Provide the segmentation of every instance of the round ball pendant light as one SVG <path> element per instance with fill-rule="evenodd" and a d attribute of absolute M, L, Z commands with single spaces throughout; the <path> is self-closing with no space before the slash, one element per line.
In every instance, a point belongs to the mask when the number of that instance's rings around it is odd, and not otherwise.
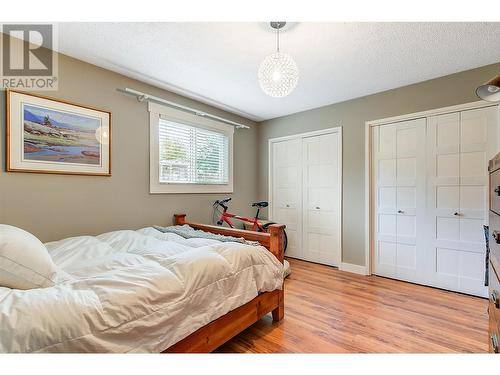
<path fill-rule="evenodd" d="M 277 31 L 277 51 L 267 56 L 260 65 L 258 72 L 258 77 L 260 86 L 267 95 L 278 98 L 287 96 L 293 91 L 297 84 L 299 77 L 299 71 L 295 62 L 291 56 L 279 51 L 279 30 L 285 26 L 286 22 L 271 22 L 271 27 Z"/>

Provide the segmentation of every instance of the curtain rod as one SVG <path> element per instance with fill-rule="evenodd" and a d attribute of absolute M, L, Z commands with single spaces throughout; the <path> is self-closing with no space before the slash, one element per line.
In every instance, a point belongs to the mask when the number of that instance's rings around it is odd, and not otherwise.
<path fill-rule="evenodd" d="M 117 90 L 124 93 L 131 95 L 136 96 L 138 101 L 142 102 L 145 101 L 152 101 L 164 104 L 184 111 L 189 112 L 201 117 L 205 117 L 220 121 L 234 126 L 238 129 L 249 129 L 249 126 L 239 123 L 214 115 L 183 105 L 169 101 L 165 99 L 141 92 L 133 89 L 127 88 L 122 89 L 118 88 Z"/>

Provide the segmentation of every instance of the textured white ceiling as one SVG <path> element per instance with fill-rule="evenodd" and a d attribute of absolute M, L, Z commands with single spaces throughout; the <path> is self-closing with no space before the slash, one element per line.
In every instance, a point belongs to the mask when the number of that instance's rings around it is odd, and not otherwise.
<path fill-rule="evenodd" d="M 281 36 L 281 50 L 293 56 L 300 70 L 299 82 L 294 92 L 285 98 L 270 98 L 262 92 L 257 81 L 257 69 L 263 58 L 274 50 L 276 37 L 264 23 L 59 23 L 59 49 L 63 53 L 105 68 L 133 77 L 172 91 L 256 120 L 269 119 L 374 93 L 493 63 L 500 61 L 500 23 L 306 23 L 291 24 Z"/>

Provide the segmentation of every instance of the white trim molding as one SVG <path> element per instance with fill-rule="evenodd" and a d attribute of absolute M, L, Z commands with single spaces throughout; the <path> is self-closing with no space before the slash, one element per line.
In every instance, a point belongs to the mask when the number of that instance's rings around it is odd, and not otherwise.
<path fill-rule="evenodd" d="M 339 268 L 339 270 L 352 273 L 363 275 L 369 275 L 368 271 L 367 273 L 367 268 L 364 266 L 348 263 L 346 263 L 342 262 Z"/>
<path fill-rule="evenodd" d="M 467 110 L 492 106 L 498 106 L 498 104 L 493 102 L 479 101 L 474 102 L 440 108 L 433 109 L 419 112 L 412 113 L 396 116 L 380 119 L 372 120 L 365 122 L 370 126 L 374 126 L 383 124 L 387 124 L 420 118 L 443 114 L 447 113 L 456 112 Z"/>

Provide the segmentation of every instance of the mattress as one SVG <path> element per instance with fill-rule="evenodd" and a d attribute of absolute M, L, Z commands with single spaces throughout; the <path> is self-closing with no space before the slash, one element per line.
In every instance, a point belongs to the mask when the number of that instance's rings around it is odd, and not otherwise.
<path fill-rule="evenodd" d="M 217 318 L 255 298 L 257 293 L 281 289 L 283 281 L 283 265 L 264 247 L 199 238 L 185 239 L 173 233 L 162 233 L 151 227 L 133 231 L 115 231 L 96 236 L 79 236 L 45 244 L 58 268 L 57 284 L 53 287 L 28 290 L 17 290 L 0 287 L 0 352 L 160 352 Z"/>

